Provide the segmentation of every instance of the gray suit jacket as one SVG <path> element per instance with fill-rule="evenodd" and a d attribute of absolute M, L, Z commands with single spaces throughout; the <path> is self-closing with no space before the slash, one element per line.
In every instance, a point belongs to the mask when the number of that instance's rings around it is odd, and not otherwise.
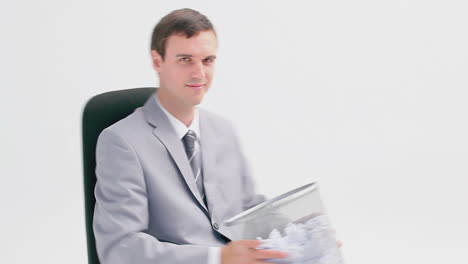
<path fill-rule="evenodd" d="M 206 207 L 199 194 L 182 142 L 176 135 L 169 121 L 154 99 L 150 97 L 146 104 L 127 117 L 104 130 L 99 137 L 96 152 L 96 168 L 97 182 L 95 191 L 96 203 L 94 218 L 94 229 L 97 251 L 102 264 L 138 263 L 207 263 L 208 246 L 222 246 L 231 235 L 221 222 L 228 218 L 263 201 L 264 197 L 254 193 L 253 183 L 236 137 L 230 124 L 216 115 L 200 109 L 200 129 L 203 136 L 201 146 L 203 165 L 204 184 L 208 207 Z"/>

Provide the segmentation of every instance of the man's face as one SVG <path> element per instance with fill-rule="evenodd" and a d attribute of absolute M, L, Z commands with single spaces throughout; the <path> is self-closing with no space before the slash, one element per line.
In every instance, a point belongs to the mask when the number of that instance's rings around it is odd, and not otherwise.
<path fill-rule="evenodd" d="M 211 31 L 203 31 L 198 34 L 188 38 L 184 35 L 171 35 L 166 42 L 166 51 L 164 61 L 157 52 L 153 50 L 152 55 L 154 67 L 159 74 L 161 90 L 161 95 L 169 100 L 173 107 L 187 108 L 200 104 L 204 95 L 208 90 L 211 84 L 214 71 L 214 65 L 217 49 L 217 40 L 215 34 Z"/>

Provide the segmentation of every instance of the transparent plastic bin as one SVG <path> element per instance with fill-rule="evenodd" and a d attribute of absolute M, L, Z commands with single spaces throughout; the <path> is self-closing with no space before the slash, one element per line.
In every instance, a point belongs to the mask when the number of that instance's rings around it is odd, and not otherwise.
<path fill-rule="evenodd" d="M 255 239 L 262 239 L 262 248 L 281 250 L 288 252 L 290 257 L 284 260 L 271 260 L 272 262 L 281 263 L 342 264 L 342 258 L 333 232 L 330 226 L 328 217 L 321 200 L 317 181 L 292 190 L 260 204 L 226 220 L 223 224 L 230 232 L 234 240 Z"/>

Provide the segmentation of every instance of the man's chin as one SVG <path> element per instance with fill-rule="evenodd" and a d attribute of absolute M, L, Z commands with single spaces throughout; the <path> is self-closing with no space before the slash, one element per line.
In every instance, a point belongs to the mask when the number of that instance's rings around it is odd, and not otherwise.
<path fill-rule="evenodd" d="M 194 106 L 200 105 L 201 104 L 203 100 L 202 99 L 204 98 L 202 98 L 195 100 L 191 101 L 191 104 Z"/>
<path fill-rule="evenodd" d="M 204 92 L 199 94 L 198 94 L 192 97 L 191 99 L 191 103 L 195 106 L 201 104 L 204 98 L 205 94 Z"/>

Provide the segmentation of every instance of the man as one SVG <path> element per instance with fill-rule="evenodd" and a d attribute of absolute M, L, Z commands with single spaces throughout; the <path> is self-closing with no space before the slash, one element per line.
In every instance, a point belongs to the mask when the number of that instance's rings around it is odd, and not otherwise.
<path fill-rule="evenodd" d="M 137 263 L 210 263 L 235 264 L 264 263 L 265 259 L 286 257 L 285 253 L 266 250 L 258 250 L 259 242 L 254 240 L 230 241 L 230 231 L 221 224 L 226 219 L 263 201 L 262 197 L 254 193 L 253 184 L 237 140 L 229 123 L 217 116 L 196 107 L 209 89 L 213 77 L 217 48 L 217 36 L 211 23 L 204 15 L 190 9 L 172 11 L 157 24 L 152 35 L 151 52 L 154 68 L 159 73 L 160 86 L 155 95 L 150 97 L 146 104 L 127 117 L 104 130 L 99 137 L 96 152 L 97 165 L 96 169 L 97 181 L 95 192 L 96 200 L 94 219 L 94 229 L 98 254 L 102 264 Z"/>

